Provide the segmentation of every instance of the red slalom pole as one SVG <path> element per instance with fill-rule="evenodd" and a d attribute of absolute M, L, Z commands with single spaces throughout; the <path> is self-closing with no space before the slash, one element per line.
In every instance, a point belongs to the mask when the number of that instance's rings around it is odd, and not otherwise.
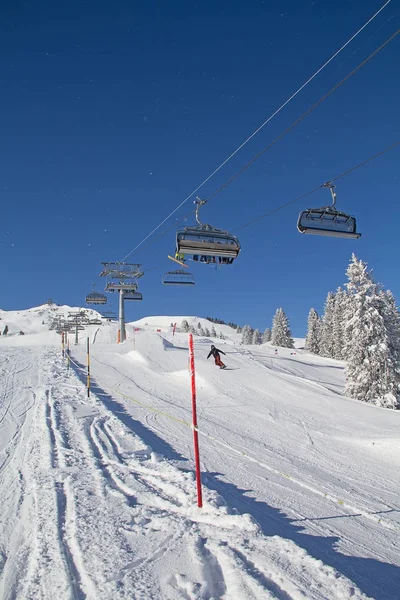
<path fill-rule="evenodd" d="M 200 459 L 199 453 L 198 432 L 197 418 L 196 401 L 195 367 L 193 337 L 192 333 L 189 333 L 189 361 L 191 380 L 192 404 L 192 421 L 194 445 L 195 465 L 198 507 L 202 508 L 202 489 L 201 482 Z"/>

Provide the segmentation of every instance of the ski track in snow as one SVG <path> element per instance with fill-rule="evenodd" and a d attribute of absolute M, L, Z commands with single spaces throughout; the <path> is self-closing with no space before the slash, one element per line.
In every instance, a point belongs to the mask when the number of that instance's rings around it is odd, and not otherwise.
<path fill-rule="evenodd" d="M 226 344 L 233 373 L 220 373 L 198 358 L 199 422 L 203 472 L 203 509 L 197 509 L 190 428 L 162 413 L 190 422 L 185 336 L 157 335 L 153 330 L 141 332 L 142 350 L 132 349 L 130 341 L 120 347 L 104 343 L 107 327 L 93 329 L 96 344 L 92 349 L 93 390 L 89 399 L 83 384 L 84 374 L 78 367 L 84 362 L 84 346 L 74 347 L 73 358 L 79 366 L 68 370 L 58 347 L 40 345 L 0 346 L 0 489 L 2 508 L 0 519 L 0 600 L 99 599 L 233 600 L 362 599 L 369 597 L 394 600 L 400 585 L 398 543 L 400 527 L 396 491 L 398 462 L 382 476 L 377 477 L 379 462 L 371 462 L 371 479 L 361 482 L 358 472 L 360 463 L 352 465 L 345 453 L 350 447 L 346 441 L 330 446 L 338 432 L 320 430 L 325 410 L 331 410 L 341 386 L 333 366 L 331 378 L 324 361 L 316 362 L 305 373 L 318 374 L 319 382 L 301 373 L 302 365 L 288 356 L 276 358 Z M 299 390 L 301 410 L 295 415 L 282 395 L 290 396 L 291 385 Z M 308 395 L 321 395 L 321 405 L 313 412 Z M 288 444 L 295 431 L 298 447 Z M 353 411 L 351 401 L 338 409 Z M 358 446 L 350 454 L 358 460 Z M 383 581 L 371 581 L 380 573 Z M 196 341 L 197 349 L 201 354 L 201 341 Z M 347 425 L 338 433 L 344 437 Z M 136 406 L 129 397 L 142 402 Z"/>

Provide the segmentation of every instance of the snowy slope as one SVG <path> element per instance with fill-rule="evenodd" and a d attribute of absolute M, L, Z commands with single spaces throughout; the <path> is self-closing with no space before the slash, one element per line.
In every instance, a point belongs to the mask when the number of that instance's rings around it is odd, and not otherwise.
<path fill-rule="evenodd" d="M 159 329 L 163 332 L 172 332 L 172 327 L 170 326 L 176 323 L 178 330 L 181 326 L 183 320 L 187 320 L 189 326 L 193 327 L 197 330 L 199 322 L 204 331 L 207 327 L 210 331 L 212 327 L 214 327 L 218 337 L 221 332 L 224 336 L 233 341 L 240 341 L 241 335 L 236 333 L 236 331 L 227 325 L 213 323 L 207 319 L 195 316 L 169 316 L 151 316 L 132 322 L 132 325 L 143 330 L 152 331 Z"/>
<path fill-rule="evenodd" d="M 66 319 L 69 312 L 76 312 L 84 310 L 90 318 L 99 318 L 102 316 L 96 310 L 78 307 L 72 307 L 65 305 L 61 306 L 44 304 L 27 310 L 13 311 L 5 311 L 0 308 L 0 319 L 1 323 L 0 330 L 4 329 L 4 325 L 8 325 L 9 331 L 8 335 L 14 335 L 22 331 L 26 334 L 35 334 L 49 331 L 49 325 L 52 320 L 58 316 L 61 316 Z"/>
<path fill-rule="evenodd" d="M 261 346 L 240 346 L 240 337 L 227 326 L 215 326 L 226 336 L 225 340 L 195 337 L 199 429 L 204 500 L 204 509 L 197 509 L 194 483 L 187 334 L 172 335 L 170 324 L 184 317 L 149 317 L 128 325 L 128 341 L 116 345 L 116 323 L 90 328 L 71 349 L 74 363 L 69 371 L 60 351 L 60 338 L 53 332 L 42 332 L 42 345 L 31 343 L 37 334 L 22 336 L 18 347 L 12 345 L 13 338 L 0 340 L 0 599 L 46 598 L 243 599 L 338 599 L 357 598 L 398 599 L 400 586 L 399 434 L 400 414 L 343 398 L 344 375 L 342 363 L 297 351 Z M 212 340 L 226 353 L 227 370 L 220 371 L 206 357 Z M 91 341 L 92 394 L 88 399 L 85 388 L 85 337 L 89 334 Z M 186 319 L 194 324 L 211 325 L 196 317 Z"/>
<path fill-rule="evenodd" d="M 72 312 L 76 312 L 84 310 L 89 319 L 101 319 L 101 314 L 97 311 L 92 309 L 79 307 L 71 307 L 67 305 L 60 306 L 44 304 L 27 310 L 13 311 L 5 311 L 0 308 L 0 333 L 4 332 L 3 331 L 6 324 L 9 329 L 7 337 L 7 344 L 15 346 L 35 345 L 58 344 L 60 339 L 56 332 L 49 330 L 50 323 L 60 315 L 63 319 L 68 319 L 68 313 Z M 84 340 L 88 336 L 93 337 L 99 326 L 87 326 L 84 331 L 79 331 L 79 339 Z M 25 336 L 30 336 L 28 341 L 18 335 L 21 330 Z M 115 331 L 115 340 L 117 336 L 117 327 L 114 327 Z M 109 327 L 107 336 L 111 338 Z M 72 340 L 74 335 L 70 333 L 70 339 Z M 0 343 L 2 343 L 2 336 L 0 336 Z"/>

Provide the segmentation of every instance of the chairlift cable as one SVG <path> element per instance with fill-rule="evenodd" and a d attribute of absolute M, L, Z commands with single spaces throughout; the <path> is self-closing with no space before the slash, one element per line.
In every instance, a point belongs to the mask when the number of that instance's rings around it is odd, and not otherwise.
<path fill-rule="evenodd" d="M 330 181 L 334 182 L 346 176 L 352 172 L 360 168 L 375 159 L 389 151 L 394 148 L 400 145 L 400 140 L 398 140 L 398 141 L 376 154 L 368 158 L 355 166 L 339 175 L 332 179 Z"/>
<path fill-rule="evenodd" d="M 288 133 L 295 128 L 298 124 L 342 85 L 357 72 L 368 62 L 385 47 L 400 33 L 400 28 L 395 33 L 390 36 L 387 40 L 365 59 L 354 69 L 349 73 L 321 98 L 298 118 L 280 134 L 267 146 L 254 156 L 250 161 L 228 180 L 210 196 L 205 200 L 207 202 L 212 199 L 227 187 L 271 148 Z"/>
<path fill-rule="evenodd" d="M 173 229 L 176 229 L 177 225 L 178 224 L 174 223 L 172 225 L 163 231 L 156 237 L 143 246 L 141 248 L 139 251 L 135 252 L 135 254 L 138 254 L 143 251 L 149 246 L 153 245 L 155 242 L 162 238 Z M 185 215 L 178 221 L 185 221 L 189 216 L 190 215 Z M 133 249 L 132 252 L 124 258 L 126 258 L 135 251 Z M 142 243 L 144 243 L 144 239 Z"/>
<path fill-rule="evenodd" d="M 313 194 L 319 190 L 325 187 L 325 183 L 301 195 L 290 201 L 285 203 L 258 217 L 237 228 L 234 233 L 254 224 L 259 221 L 271 215 L 304 198 Z M 377 153 L 328 181 L 334 182 L 346 176 L 389 151 L 400 145 L 400 140 L 399 140 Z"/>
<path fill-rule="evenodd" d="M 149 268 L 142 269 L 145 274 L 155 270 L 159 269 L 161 265 L 159 265 Z"/>
<path fill-rule="evenodd" d="M 160 266 L 160 265 L 155 266 L 150 268 L 143 268 L 143 271 L 147 273 L 148 272 L 155 270 L 156 270 L 161 267 Z"/>
<path fill-rule="evenodd" d="M 164 219 L 139 243 L 123 258 L 121 262 L 125 261 L 129 257 L 167 221 L 191 198 L 218 172 L 259 132 L 286 106 L 318 75 L 375 19 L 392 0 L 387 0 L 383 6 L 354 34 L 303 84 L 277 109 L 249 136 L 208 176 Z"/>

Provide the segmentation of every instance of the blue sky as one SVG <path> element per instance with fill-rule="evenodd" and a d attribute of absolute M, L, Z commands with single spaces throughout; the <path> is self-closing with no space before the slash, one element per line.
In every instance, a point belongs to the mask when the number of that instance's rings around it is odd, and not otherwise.
<path fill-rule="evenodd" d="M 28 308 L 52 298 L 62 304 L 80 305 L 94 282 L 101 291 L 100 261 L 122 259 L 253 131 L 383 5 L 383 0 L 282 0 L 278 3 L 254 1 L 144 2 L 92 0 L 66 3 L 5 1 L 0 8 L 0 112 L 1 260 L 2 275 L 0 307 L 6 309 Z M 338 207 L 356 216 L 362 237 L 355 241 L 300 235 L 295 226 L 300 209 L 329 203 L 329 192 L 324 190 L 240 232 L 242 251 L 235 264 L 217 271 L 202 264 L 192 265 L 197 284 L 193 289 L 166 288 L 161 285 L 161 274 L 174 266 L 166 257 L 174 251 L 174 229 L 129 258 L 149 269 L 141 283 L 144 301 L 127 305 L 128 319 L 154 314 L 215 316 L 265 329 L 279 305 L 288 313 L 294 335 L 303 335 L 310 306 L 321 310 L 327 292 L 343 283 L 352 251 L 369 263 L 377 278 L 399 298 L 398 256 L 400 147 L 337 182 Z M 400 78 L 396 75 L 400 58 L 400 39 L 395 39 L 305 120 L 203 209 L 203 220 L 219 228 L 232 230 L 344 171 L 398 139 Z M 399 28 L 399 7 L 393 2 L 300 94 L 204 187 L 200 194 L 207 197 Z M 191 222 L 191 200 L 162 229 Z M 118 299 L 109 297 L 114 310 Z"/>

